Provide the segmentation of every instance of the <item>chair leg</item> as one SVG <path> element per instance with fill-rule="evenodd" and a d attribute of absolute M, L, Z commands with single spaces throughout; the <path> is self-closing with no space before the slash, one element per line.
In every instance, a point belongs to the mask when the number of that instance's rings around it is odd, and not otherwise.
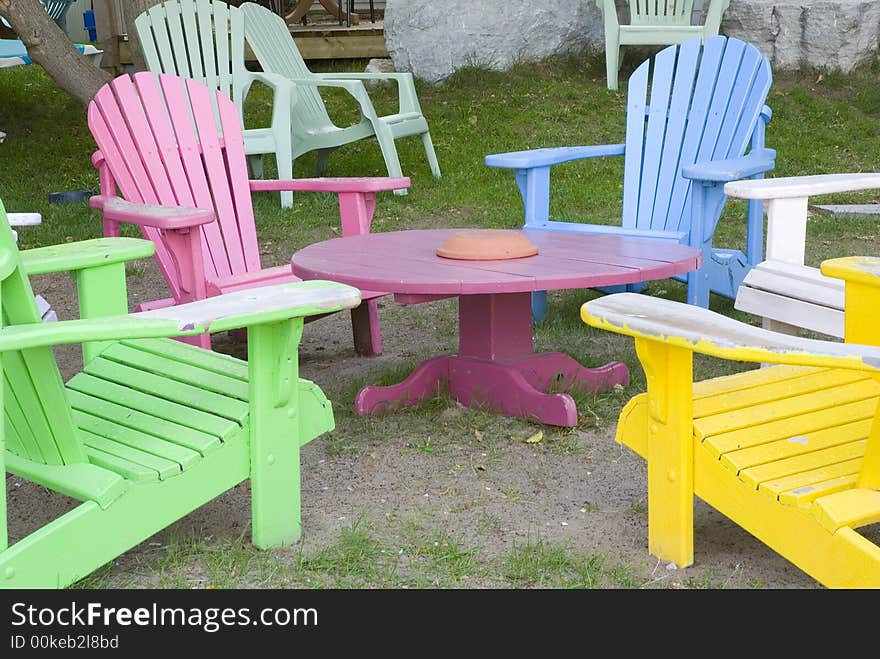
<path fill-rule="evenodd" d="M 293 180 L 293 162 L 289 153 L 285 155 L 281 153 L 277 153 L 276 158 L 279 180 Z M 293 191 L 282 191 L 280 194 L 280 204 L 282 209 L 290 209 L 293 205 Z"/>
<path fill-rule="evenodd" d="M 606 66 L 607 88 L 614 91 L 618 90 L 618 80 L 620 64 L 620 49 L 618 45 L 617 47 L 610 47 L 606 49 Z"/>
<path fill-rule="evenodd" d="M 332 149 L 320 149 L 317 154 L 315 168 L 315 175 L 319 177 L 325 176 L 328 168 L 328 161 Z"/>
<path fill-rule="evenodd" d="M 248 164 L 250 169 L 251 175 L 253 179 L 263 179 L 263 156 L 259 154 L 247 156 Z"/>
<path fill-rule="evenodd" d="M 422 140 L 432 174 L 436 178 L 441 178 L 441 173 L 439 165 L 433 145 L 431 137 L 429 132 L 425 132 L 422 136 Z"/>
<path fill-rule="evenodd" d="M 539 322 L 545 319 L 548 311 L 547 295 L 547 291 L 536 291 L 532 293 L 531 300 L 532 316 L 533 322 Z"/>
<path fill-rule="evenodd" d="M 705 308 L 709 308 L 710 292 L 708 273 L 705 267 L 698 270 L 687 273 L 687 282 L 688 286 L 687 299 L 688 304 L 696 305 Z"/>
<path fill-rule="evenodd" d="M 391 133 L 384 124 L 374 125 L 376 138 L 379 144 L 390 177 L 402 177 L 403 175 L 393 135 Z M 407 189 L 400 189 L 394 190 L 394 195 L 407 195 Z"/>
<path fill-rule="evenodd" d="M 299 416 L 298 369 L 298 348 L 303 326 L 302 318 L 248 327 L 248 349 L 250 408 L 251 485 L 253 544 L 260 548 L 285 546 L 297 541 L 301 534 L 301 489 L 300 462 L 301 424 Z"/>
<path fill-rule="evenodd" d="M 382 352 L 382 348 L 380 328 L 378 316 L 378 300 L 374 298 L 363 302 L 356 308 L 351 310 L 351 319 L 355 350 L 356 354 L 363 356 L 379 356 Z"/>

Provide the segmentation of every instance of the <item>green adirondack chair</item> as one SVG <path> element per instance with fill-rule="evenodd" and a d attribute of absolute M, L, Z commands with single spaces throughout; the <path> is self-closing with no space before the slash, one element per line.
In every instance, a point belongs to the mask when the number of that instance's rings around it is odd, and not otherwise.
<path fill-rule="evenodd" d="M 242 119 L 245 148 L 254 177 L 262 178 L 262 157 L 267 154 L 275 156 L 279 180 L 293 179 L 293 150 L 291 133 L 292 111 L 297 100 L 291 83 L 283 77 L 267 73 L 249 71 L 245 65 L 244 38 L 244 17 L 239 9 L 218 0 L 168 0 L 141 13 L 133 22 L 147 68 L 156 73 L 168 73 L 195 79 L 222 92 L 233 100 Z M 273 98 L 271 124 L 267 127 L 244 127 L 244 104 L 254 81 L 264 84 L 272 90 Z M 288 209 L 292 206 L 293 192 L 283 190 L 280 194 L 281 206 Z"/>
<path fill-rule="evenodd" d="M 317 151 L 316 174 L 322 177 L 326 172 L 329 154 L 338 147 L 370 137 L 376 137 L 390 177 L 403 176 L 395 142 L 398 138 L 413 136 L 421 137 L 432 175 L 440 179 L 441 173 L 426 119 L 422 113 L 411 73 L 313 73 L 307 67 L 284 19 L 265 7 L 249 1 L 239 7 L 245 17 L 246 40 L 264 72 L 282 77 L 296 84 L 297 104 L 292 117 L 293 160 L 308 152 Z M 345 90 L 357 101 L 360 112 L 360 121 L 349 126 L 339 127 L 330 118 L 320 93 L 319 88 L 335 88 Z M 398 90 L 398 112 L 389 115 L 379 116 L 363 83 L 371 81 L 396 81 Z M 397 189 L 394 194 L 406 194 L 406 189 Z"/>
<path fill-rule="evenodd" d="M 299 282 L 237 292 L 166 309 L 126 314 L 125 260 L 150 257 L 154 243 L 136 238 L 106 238 L 18 252 L 0 202 L 0 304 L 3 326 L 0 330 L 0 362 L 6 382 L 1 394 L 6 421 L 0 432 L 0 473 L 8 472 L 80 501 L 78 506 L 10 545 L 5 487 L 0 488 L 0 588 L 64 588 L 246 479 L 251 483 L 253 544 L 266 548 L 294 543 L 300 535 L 300 446 L 335 426 L 330 403 L 315 384 L 299 378 L 297 353 L 304 317 L 355 306 L 361 301 L 357 289 L 331 282 Z M 41 324 L 27 275 L 66 270 L 75 272 L 82 318 Z M 165 338 L 205 332 L 248 327 L 248 362 Z M 51 346 L 84 342 L 84 369 L 63 383 Z"/>
<path fill-rule="evenodd" d="M 607 85 L 609 90 L 617 90 L 621 45 L 670 45 L 680 43 L 698 36 L 705 38 L 718 34 L 723 13 L 728 7 L 730 0 L 703 0 L 703 24 L 692 24 L 695 0 L 628 0 L 630 23 L 621 25 L 615 0 L 596 0 L 604 21 Z"/>

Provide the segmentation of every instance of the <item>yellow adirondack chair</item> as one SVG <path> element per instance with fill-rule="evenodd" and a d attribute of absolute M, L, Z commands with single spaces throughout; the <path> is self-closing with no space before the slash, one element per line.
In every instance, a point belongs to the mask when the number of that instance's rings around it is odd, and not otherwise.
<path fill-rule="evenodd" d="M 704 0 L 702 7 L 703 24 L 692 24 L 695 0 L 628 0 L 629 10 L 629 23 L 620 23 L 615 0 L 595 0 L 603 15 L 605 38 L 607 85 L 608 89 L 617 90 L 621 45 L 673 45 L 698 36 L 704 39 L 718 34 L 722 17 L 729 4 L 729 0 Z"/>
<path fill-rule="evenodd" d="M 580 315 L 586 324 L 634 337 L 637 353 L 646 374 L 647 392 L 630 399 L 620 415 L 615 439 L 648 460 L 648 549 L 651 554 L 682 567 L 693 564 L 693 499 L 696 495 L 828 588 L 880 588 L 880 528 L 864 529 L 880 521 L 880 358 L 880 283 L 880 258 L 851 257 L 824 261 L 821 273 L 845 280 L 845 343 L 804 339 L 748 325 L 699 307 L 632 293 L 610 295 L 583 304 Z M 695 383 L 692 379 L 694 352 L 728 360 L 763 363 L 769 366 Z"/>

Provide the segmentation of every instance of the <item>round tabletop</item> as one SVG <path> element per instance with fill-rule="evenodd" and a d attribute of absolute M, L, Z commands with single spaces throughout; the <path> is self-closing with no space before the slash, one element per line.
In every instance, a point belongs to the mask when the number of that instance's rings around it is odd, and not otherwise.
<path fill-rule="evenodd" d="M 699 250 L 683 245 L 658 240 L 607 235 L 527 230 L 521 232 L 538 247 L 538 255 L 513 259 L 485 261 L 452 259 L 436 256 L 435 249 L 454 233 L 469 229 L 453 229 L 396 231 L 338 238 L 312 244 L 295 253 L 291 260 L 293 273 L 303 279 L 327 279 L 344 283 L 366 290 L 405 294 L 436 295 L 459 295 L 525 292 L 618 285 L 665 278 L 697 269 L 701 262 Z"/>

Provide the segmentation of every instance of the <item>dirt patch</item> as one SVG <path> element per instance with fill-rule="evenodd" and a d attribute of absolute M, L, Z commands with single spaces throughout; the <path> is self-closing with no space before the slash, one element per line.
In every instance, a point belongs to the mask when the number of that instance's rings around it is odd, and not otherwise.
<path fill-rule="evenodd" d="M 348 316 L 342 313 L 307 325 L 301 348 L 301 375 L 318 383 L 334 402 L 338 429 L 304 447 L 302 458 L 303 543 L 296 549 L 273 552 L 274 569 L 280 570 L 299 555 L 315 555 L 337 542 L 342 531 L 361 524 L 385 547 L 398 549 L 404 575 L 427 555 L 418 548 L 437 538 L 454 538 L 458 548 L 477 551 L 488 563 L 536 541 L 606 558 L 612 564 L 625 566 L 635 587 L 723 587 L 816 588 L 813 580 L 701 501 L 695 504 L 696 565 L 675 571 L 647 554 L 646 475 L 644 460 L 613 441 L 613 424 L 581 427 L 563 432 L 547 429 L 543 441 L 531 444 L 523 441 L 541 427 L 468 410 L 448 401 L 427 404 L 428 408 L 368 421 L 355 416 L 350 409 L 355 388 L 435 353 L 454 349 L 454 301 L 402 308 L 388 299 L 381 310 L 385 351 L 380 358 L 360 358 L 353 354 Z M 221 496 L 119 558 L 96 585 L 107 586 L 162 587 L 159 575 L 176 537 L 198 536 L 210 543 L 232 543 L 249 533 L 250 509 L 249 490 L 245 484 Z M 72 501 L 15 477 L 7 478 L 10 536 L 17 539 L 74 505 Z M 34 289 L 46 296 L 63 319 L 76 317 L 75 291 L 70 277 L 54 275 L 34 278 Z M 143 273 L 129 277 L 132 304 L 165 289 L 157 271 L 150 262 Z M 510 586 L 502 575 L 487 571 L 455 581 L 459 587 Z M 186 569 L 185 585 L 202 586 L 212 582 L 196 556 Z M 58 348 L 65 378 L 77 371 L 80 356 L 77 348 Z M 239 586 L 264 587 L 298 585 L 296 579 L 247 577 Z M 243 347 L 228 336 L 216 342 L 219 350 L 241 355 Z M 514 585 L 527 588 L 540 582 L 516 581 Z"/>

